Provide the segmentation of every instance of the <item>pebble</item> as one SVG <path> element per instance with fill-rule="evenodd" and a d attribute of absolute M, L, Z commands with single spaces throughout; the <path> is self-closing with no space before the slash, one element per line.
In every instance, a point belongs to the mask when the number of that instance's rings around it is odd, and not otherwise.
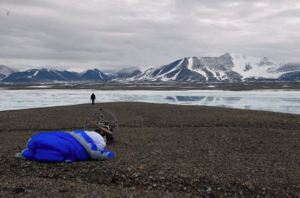
<path fill-rule="evenodd" d="M 206 192 L 210 193 L 212 190 L 209 186 L 206 191 Z"/>
<path fill-rule="evenodd" d="M 12 191 L 17 194 L 24 192 L 25 192 L 25 189 L 23 188 L 16 187 L 18 188 L 13 188 Z"/>

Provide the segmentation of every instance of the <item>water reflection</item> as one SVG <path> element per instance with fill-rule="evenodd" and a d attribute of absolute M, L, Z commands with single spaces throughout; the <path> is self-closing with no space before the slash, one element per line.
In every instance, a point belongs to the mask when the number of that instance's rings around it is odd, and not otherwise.
<path fill-rule="evenodd" d="M 277 91 L 269 91 L 229 92 L 224 91 L 214 92 L 196 92 L 189 94 L 176 95 L 172 95 L 167 93 L 164 99 L 166 103 L 177 104 L 185 104 L 198 105 L 213 106 L 253 110 L 274 111 L 278 112 L 293 113 L 300 114 L 300 97 L 299 92 L 293 91 Z"/>
<path fill-rule="evenodd" d="M 229 97 L 211 96 L 174 96 L 166 96 L 165 98 L 166 100 L 175 101 L 186 102 L 197 101 L 201 101 L 210 102 L 223 100 L 224 101 L 239 101 L 243 98 L 241 97 Z"/>
<path fill-rule="evenodd" d="M 190 101 L 200 101 L 204 99 L 206 97 L 204 96 L 176 96 L 177 101 L 187 102 Z"/>
<path fill-rule="evenodd" d="M 172 101 L 176 101 L 174 97 L 170 96 L 168 96 L 164 99 Z"/>
<path fill-rule="evenodd" d="M 214 101 L 214 98 L 216 97 L 209 96 L 207 97 L 206 98 L 206 102 L 210 102 Z"/>
<path fill-rule="evenodd" d="M 222 97 L 223 100 L 230 101 L 240 101 L 241 99 L 241 97 Z"/>

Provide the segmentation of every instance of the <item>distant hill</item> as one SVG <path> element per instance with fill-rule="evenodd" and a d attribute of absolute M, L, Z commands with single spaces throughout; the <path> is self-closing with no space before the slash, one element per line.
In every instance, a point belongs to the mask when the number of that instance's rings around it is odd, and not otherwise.
<path fill-rule="evenodd" d="M 105 81 L 109 80 L 109 77 L 105 74 L 99 70 L 97 69 L 93 69 L 95 70 L 86 70 L 86 71 L 81 73 L 80 76 L 81 76 L 81 80 L 100 80 Z"/>
<path fill-rule="evenodd" d="M 6 77 L 15 72 L 17 71 L 15 70 L 14 70 L 4 65 L 0 65 L 0 79 L 2 79 Z"/>
<path fill-rule="evenodd" d="M 18 83 L 22 82 L 26 83 L 33 82 L 45 82 L 64 81 L 72 81 L 81 80 L 81 78 L 79 74 L 75 72 L 61 71 L 45 69 L 33 69 L 28 71 L 20 72 L 16 72 L 3 79 L 2 82 L 18 82 Z"/>
<path fill-rule="evenodd" d="M 113 73 L 109 75 L 111 78 L 112 79 L 128 79 L 136 76 L 142 74 L 142 73 L 138 68 L 134 67 L 130 67 L 128 68 L 124 68 Z"/>
<path fill-rule="evenodd" d="M 75 72 L 65 71 L 51 70 L 43 68 L 44 69 L 34 69 L 26 71 L 20 72 L 15 72 L 10 75 L 2 80 L 2 82 L 7 83 L 5 82 L 16 83 L 33 83 L 46 82 L 67 81 L 94 81 L 96 80 L 101 81 L 105 81 L 109 80 L 109 77 L 97 69 L 92 70 L 88 70 L 79 74 Z"/>

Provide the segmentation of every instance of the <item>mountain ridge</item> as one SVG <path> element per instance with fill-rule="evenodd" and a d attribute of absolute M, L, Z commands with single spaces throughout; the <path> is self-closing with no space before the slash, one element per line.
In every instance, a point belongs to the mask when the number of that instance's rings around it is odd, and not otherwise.
<path fill-rule="evenodd" d="M 43 68 L 44 69 L 34 69 L 21 72 L 17 72 L 12 69 L 8 71 L 14 71 L 9 75 L 5 75 L 0 72 L 0 79 L 2 77 L 2 82 L 37 82 L 60 81 L 110 81 L 123 83 L 126 82 L 182 82 L 225 82 L 270 81 L 299 81 L 300 77 L 300 63 L 293 63 L 279 64 L 265 57 L 255 57 L 242 54 L 226 53 L 217 57 L 184 57 L 166 65 L 150 68 L 143 72 L 136 67 L 124 68 L 110 74 L 106 74 L 97 69 L 90 69 L 80 73 L 68 71 L 51 70 Z M 5 66 L 4 66 L 6 70 L 11 69 Z"/>
<path fill-rule="evenodd" d="M 227 53 L 217 57 L 187 57 L 175 61 L 167 65 L 156 68 L 151 68 L 147 70 L 142 74 L 130 80 L 137 81 L 170 81 L 199 82 L 238 82 L 256 79 L 272 80 L 279 79 L 280 81 L 280 76 L 290 72 L 295 72 L 300 71 L 300 63 L 295 63 L 279 64 L 265 57 L 261 58 L 239 54 Z"/>

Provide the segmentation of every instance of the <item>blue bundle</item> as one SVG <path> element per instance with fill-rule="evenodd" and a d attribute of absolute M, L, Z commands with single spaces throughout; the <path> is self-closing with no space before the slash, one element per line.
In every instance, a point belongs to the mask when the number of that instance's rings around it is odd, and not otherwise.
<path fill-rule="evenodd" d="M 27 146 L 21 153 L 17 153 L 16 157 L 28 160 L 51 161 L 64 162 L 62 161 L 72 162 L 76 161 L 97 160 L 104 160 L 109 158 L 113 158 L 115 155 L 114 153 L 107 150 L 99 150 L 99 149 L 93 139 L 89 137 L 85 131 L 81 131 L 65 132 L 56 131 L 54 132 L 43 132 L 36 134 L 29 139 Z"/>

